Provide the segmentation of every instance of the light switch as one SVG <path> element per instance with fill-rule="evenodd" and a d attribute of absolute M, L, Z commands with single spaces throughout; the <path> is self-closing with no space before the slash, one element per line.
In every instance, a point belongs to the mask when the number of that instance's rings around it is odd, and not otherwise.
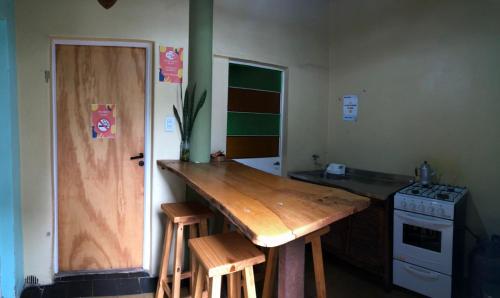
<path fill-rule="evenodd" d="M 170 116 L 171 117 L 166 117 L 165 122 L 165 131 L 168 132 L 174 132 L 175 130 L 175 118 Z"/>

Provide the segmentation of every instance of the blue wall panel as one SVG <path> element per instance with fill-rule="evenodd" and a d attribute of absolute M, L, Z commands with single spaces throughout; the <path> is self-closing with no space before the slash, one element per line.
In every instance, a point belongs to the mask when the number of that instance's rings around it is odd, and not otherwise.
<path fill-rule="evenodd" d="M 23 260 L 22 237 L 21 202 L 19 180 L 19 147 L 18 112 L 15 45 L 14 17 L 13 0 L 0 0 L 0 233 L 1 237 L 0 246 L 0 286 L 1 296 L 8 298 L 19 296 L 23 286 Z"/>

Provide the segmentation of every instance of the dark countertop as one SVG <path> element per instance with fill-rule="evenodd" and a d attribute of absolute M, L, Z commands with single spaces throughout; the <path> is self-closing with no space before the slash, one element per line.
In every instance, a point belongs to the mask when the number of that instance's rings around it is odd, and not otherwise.
<path fill-rule="evenodd" d="M 291 178 L 307 182 L 344 189 L 357 194 L 375 199 L 384 200 L 391 197 L 397 191 L 413 183 L 413 177 L 409 176 L 383 173 L 357 169 L 347 167 L 345 176 L 341 176 L 330 174 L 324 175 L 325 172 L 321 170 L 310 171 L 290 172 L 289 175 Z"/>

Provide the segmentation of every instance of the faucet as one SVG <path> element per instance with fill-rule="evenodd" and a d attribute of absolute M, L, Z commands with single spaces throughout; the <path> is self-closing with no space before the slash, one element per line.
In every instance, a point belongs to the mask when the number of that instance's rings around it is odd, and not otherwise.
<path fill-rule="evenodd" d="M 317 154 L 313 154 L 312 157 L 312 158 L 314 162 L 314 166 L 317 167 L 321 167 L 321 163 L 318 162 L 318 159 L 321 157 Z"/>

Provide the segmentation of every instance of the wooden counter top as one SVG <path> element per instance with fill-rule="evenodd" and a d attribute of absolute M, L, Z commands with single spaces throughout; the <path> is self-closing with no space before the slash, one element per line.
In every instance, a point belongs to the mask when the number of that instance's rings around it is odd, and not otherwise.
<path fill-rule="evenodd" d="M 161 168 L 166 169 L 185 179 L 186 183 L 216 207 L 244 233 L 251 241 L 260 246 L 273 247 L 281 245 L 301 237 L 368 207 L 370 203 L 369 198 L 358 195 L 342 190 L 303 182 L 269 174 L 232 161 L 213 163 L 192 163 L 176 161 L 160 160 L 156 162 Z"/>

